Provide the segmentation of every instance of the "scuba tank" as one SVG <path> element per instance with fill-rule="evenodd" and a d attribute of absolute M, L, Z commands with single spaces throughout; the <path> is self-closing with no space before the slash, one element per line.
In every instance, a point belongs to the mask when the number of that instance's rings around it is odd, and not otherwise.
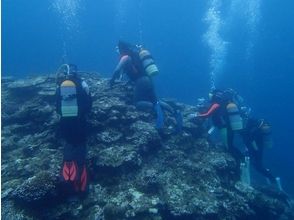
<path fill-rule="evenodd" d="M 231 103 L 228 104 L 226 108 L 227 110 L 229 121 L 231 128 L 234 131 L 243 129 L 243 122 L 238 108 L 237 105 L 231 102 Z"/>
<path fill-rule="evenodd" d="M 271 148 L 273 144 L 271 133 L 271 126 L 267 123 L 263 121 L 265 120 L 262 120 L 260 127 L 259 126 L 262 136 L 263 142 L 263 146 L 267 148 Z"/>
<path fill-rule="evenodd" d="M 149 51 L 145 50 L 146 49 L 141 49 L 139 53 L 139 56 L 142 63 L 143 68 L 145 71 L 147 75 L 152 76 L 157 75 L 159 72 L 158 67 L 156 66 L 152 56 Z"/>
<path fill-rule="evenodd" d="M 77 93 L 77 86 L 71 79 L 70 81 L 70 76 L 71 72 L 77 73 L 77 69 L 75 65 L 69 64 L 64 64 L 59 67 L 59 68 L 56 73 L 56 81 L 57 85 L 59 85 L 61 100 L 61 116 L 64 117 L 74 117 L 78 116 L 78 112 Z"/>
<path fill-rule="evenodd" d="M 76 86 L 74 82 L 70 80 L 65 80 L 65 81 L 61 83 L 60 87 L 61 103 L 61 116 L 64 117 L 74 117 L 78 116 L 78 112 L 77 95 L 77 90 Z"/>

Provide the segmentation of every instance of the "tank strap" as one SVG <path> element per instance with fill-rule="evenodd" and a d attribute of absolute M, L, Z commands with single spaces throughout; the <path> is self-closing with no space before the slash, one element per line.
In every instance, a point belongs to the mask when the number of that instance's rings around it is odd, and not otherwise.
<path fill-rule="evenodd" d="M 142 62 L 143 61 L 147 59 L 153 59 L 152 55 L 150 54 L 147 55 L 142 58 Z"/>

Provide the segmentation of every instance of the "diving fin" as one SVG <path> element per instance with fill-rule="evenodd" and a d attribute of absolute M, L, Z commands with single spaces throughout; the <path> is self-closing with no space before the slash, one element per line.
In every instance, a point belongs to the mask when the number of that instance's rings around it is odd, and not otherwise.
<path fill-rule="evenodd" d="M 275 179 L 276 185 L 279 191 L 283 191 L 283 190 L 280 177 L 276 177 Z"/>
<path fill-rule="evenodd" d="M 138 101 L 136 104 L 136 108 L 141 111 L 152 111 L 153 107 L 153 103 L 152 102 L 144 101 Z"/>
<path fill-rule="evenodd" d="M 82 169 L 78 172 L 80 172 L 79 177 L 77 180 L 78 181 L 75 181 L 74 185 L 76 193 L 77 192 L 85 192 L 87 190 L 88 182 L 88 177 L 86 165 L 84 165 L 80 168 Z"/>
<path fill-rule="evenodd" d="M 86 191 L 87 186 L 88 182 L 88 176 L 86 166 L 84 166 L 83 169 L 81 177 L 81 186 L 80 190 L 83 192 Z"/>
<path fill-rule="evenodd" d="M 160 130 L 161 129 L 163 128 L 164 124 L 164 117 L 162 109 L 159 102 L 157 101 L 154 107 L 155 109 L 156 115 L 157 113 L 156 124 L 156 129 Z"/>
<path fill-rule="evenodd" d="M 65 181 L 74 181 L 76 179 L 77 173 L 77 166 L 75 162 L 73 161 L 65 161 L 63 164 L 62 172 L 62 176 Z"/>
<path fill-rule="evenodd" d="M 241 182 L 245 184 L 250 186 L 251 182 L 250 171 L 250 157 L 245 157 L 245 161 L 240 163 L 240 168 L 241 174 L 240 178 Z"/>

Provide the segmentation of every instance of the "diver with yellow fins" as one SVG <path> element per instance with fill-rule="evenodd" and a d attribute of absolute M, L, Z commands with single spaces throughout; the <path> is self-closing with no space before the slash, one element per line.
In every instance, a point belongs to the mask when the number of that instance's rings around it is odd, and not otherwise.
<path fill-rule="evenodd" d="M 145 110 L 151 110 L 155 112 L 157 117 L 156 120 L 156 127 L 158 130 L 162 130 L 164 126 L 164 116 L 163 109 L 168 111 L 172 113 L 175 117 L 177 122 L 177 126 L 176 130 L 180 131 L 182 127 L 182 120 L 181 113 L 177 109 L 175 110 L 166 103 L 164 103 L 157 98 L 153 82 L 152 77 L 159 73 L 158 67 L 157 67 L 153 58 L 150 52 L 142 47 L 142 45 L 132 45 L 128 43 L 123 41 L 118 41 L 118 51 L 120 55 L 119 63 L 117 65 L 115 69 L 112 77 L 110 81 L 110 86 L 112 87 L 117 79 L 121 77 L 124 73 L 127 75 L 130 81 L 135 83 L 134 94 L 134 103 L 138 109 Z"/>
<path fill-rule="evenodd" d="M 87 131 L 86 114 L 91 111 L 92 103 L 91 95 L 87 83 L 78 76 L 77 66 L 70 64 L 63 64 L 58 70 L 56 74 L 56 81 L 57 85 L 56 94 L 56 108 L 57 112 L 60 117 L 59 126 L 57 131 L 57 135 L 64 139 L 66 143 L 64 147 L 63 158 L 63 163 L 61 171 L 61 179 L 64 186 L 64 192 L 71 194 L 76 192 L 83 193 L 87 191 L 88 177 L 85 159 L 86 157 L 86 147 Z"/>

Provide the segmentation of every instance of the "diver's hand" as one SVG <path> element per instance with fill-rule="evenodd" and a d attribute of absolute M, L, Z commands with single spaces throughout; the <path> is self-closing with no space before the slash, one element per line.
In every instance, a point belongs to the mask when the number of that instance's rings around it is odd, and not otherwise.
<path fill-rule="evenodd" d="M 188 116 L 188 120 L 194 120 L 198 118 L 199 118 L 199 113 L 197 112 L 189 115 Z"/>

